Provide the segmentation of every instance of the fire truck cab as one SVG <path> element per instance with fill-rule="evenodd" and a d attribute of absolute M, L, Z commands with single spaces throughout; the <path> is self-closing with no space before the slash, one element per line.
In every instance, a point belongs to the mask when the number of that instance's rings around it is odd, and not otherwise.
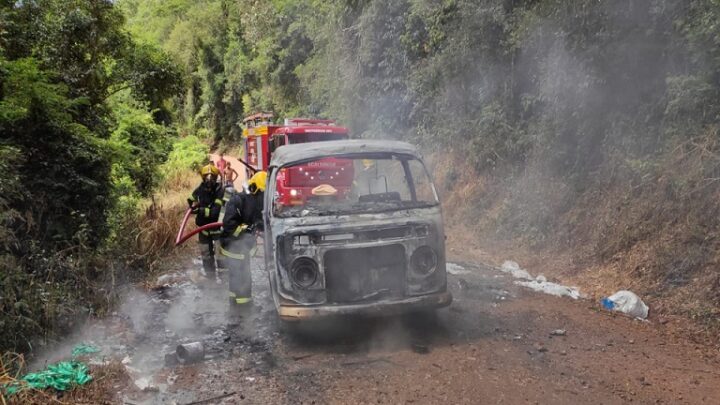
<path fill-rule="evenodd" d="M 245 141 L 245 161 L 259 170 L 267 170 L 272 155 L 277 148 L 286 145 L 348 139 L 348 128 L 336 125 L 334 120 L 296 118 L 286 119 L 283 125 L 272 123 L 273 113 L 258 113 L 245 118 L 243 134 Z M 353 166 L 351 162 L 333 158 L 327 158 L 286 169 L 278 173 L 277 193 L 278 203 L 287 206 L 302 205 L 310 199 L 334 197 L 339 199 L 345 198 L 352 185 L 353 177 Z M 248 169 L 248 179 L 253 173 Z"/>

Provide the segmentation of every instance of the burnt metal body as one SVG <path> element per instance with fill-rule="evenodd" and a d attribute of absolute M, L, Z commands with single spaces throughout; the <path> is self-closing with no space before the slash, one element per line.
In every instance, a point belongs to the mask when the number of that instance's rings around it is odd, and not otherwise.
<path fill-rule="evenodd" d="M 344 140 L 284 146 L 277 149 L 270 165 L 264 215 L 265 225 L 265 259 L 273 298 L 280 318 L 286 320 L 312 319 L 336 315 L 388 315 L 434 308 L 450 305 L 452 298 L 446 288 L 445 239 L 440 205 L 371 213 L 285 217 L 274 216 L 272 211 L 275 179 L 279 168 L 327 157 L 354 157 L 364 153 L 401 155 L 420 160 L 420 156 L 413 146 L 402 142 Z M 429 247 L 437 253 L 437 262 L 434 273 L 420 276 L 411 271 L 412 254 L 419 249 Z M 310 286 L 299 285 L 290 273 L 296 260 L 307 260 L 310 266 L 315 266 L 318 277 L 309 279 Z"/>

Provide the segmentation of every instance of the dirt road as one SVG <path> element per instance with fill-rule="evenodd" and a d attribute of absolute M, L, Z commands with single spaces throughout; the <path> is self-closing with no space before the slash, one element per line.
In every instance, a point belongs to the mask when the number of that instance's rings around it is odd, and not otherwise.
<path fill-rule="evenodd" d="M 238 404 L 334 404 L 461 403 L 618 404 L 623 403 L 720 404 L 720 363 L 718 353 L 673 336 L 666 325 L 655 322 L 641 322 L 598 310 L 592 302 L 544 295 L 516 286 L 508 275 L 490 267 L 456 258 L 448 283 L 456 301 L 433 317 L 412 317 L 347 321 L 313 327 L 311 334 L 290 334 L 279 326 L 267 288 L 267 278 L 259 261 L 255 260 L 253 273 L 255 305 L 251 313 L 241 315 L 228 309 L 224 285 L 204 284 L 197 279 L 201 266 L 197 259 L 179 271 L 160 278 L 154 291 L 139 290 L 129 296 L 122 308 L 113 316 L 91 326 L 74 340 L 92 341 L 108 355 L 124 358 L 139 385 L 152 381 L 149 391 L 127 390 L 121 394 L 126 403 L 185 404 L 216 397 L 207 403 Z M 206 348 L 206 360 L 200 364 L 164 366 L 164 353 L 171 352 L 179 342 L 203 341 Z M 557 329 L 565 330 L 564 335 L 551 335 Z"/>

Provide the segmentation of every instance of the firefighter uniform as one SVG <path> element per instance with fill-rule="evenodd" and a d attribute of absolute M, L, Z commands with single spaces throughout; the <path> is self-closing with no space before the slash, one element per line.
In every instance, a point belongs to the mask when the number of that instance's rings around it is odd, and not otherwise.
<path fill-rule="evenodd" d="M 220 171 L 215 167 L 210 164 L 202 168 L 201 173 L 203 181 L 192 193 L 188 199 L 188 203 L 193 209 L 196 214 L 196 225 L 201 226 L 209 224 L 218 221 L 219 216 L 223 203 L 223 187 L 217 180 Z M 220 234 L 220 230 L 213 229 L 203 231 L 198 234 L 203 266 L 206 276 L 214 278 L 216 272 L 215 257 L 214 240 L 218 238 Z"/>
<path fill-rule="evenodd" d="M 220 253 L 223 257 L 223 261 L 229 270 L 229 280 L 230 302 L 240 305 L 251 303 L 252 297 L 251 264 L 251 258 L 254 254 L 256 249 L 256 238 L 254 232 L 262 228 L 262 214 L 266 175 L 266 172 L 257 172 L 248 182 L 248 192 L 237 192 L 232 194 L 226 204 L 223 217 L 223 231 L 221 242 Z"/>

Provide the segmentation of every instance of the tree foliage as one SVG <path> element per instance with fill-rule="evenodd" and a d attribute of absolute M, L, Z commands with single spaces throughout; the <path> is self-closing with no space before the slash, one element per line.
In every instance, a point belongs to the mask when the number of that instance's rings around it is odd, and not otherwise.
<path fill-rule="evenodd" d="M 32 0 L 34 1 L 0 1 L 0 176 L 0 313 L 0 348 L 25 348 L 33 337 L 81 310 L 91 311 L 83 302 L 91 302 L 95 292 L 91 283 L 103 275 L 95 271 L 93 248 L 103 252 L 112 219 L 123 194 L 149 195 L 156 183 L 157 167 L 164 161 L 170 149 L 172 99 L 182 88 L 183 78 L 175 63 L 157 47 L 136 44 L 124 26 L 124 16 L 110 0 Z M 131 189 L 124 188 L 130 178 Z"/>
<path fill-rule="evenodd" d="M 242 114 L 269 108 L 284 116 L 301 114 L 335 117 L 350 125 L 356 135 L 402 137 L 430 145 L 447 141 L 480 169 L 491 168 L 502 162 L 525 162 L 540 155 L 556 171 L 591 171 L 617 150 L 637 156 L 659 151 L 667 138 L 693 135 L 717 118 L 718 73 L 716 1 L 656 0 L 630 4 L 625 1 L 501 1 L 493 0 L 313 1 L 258 0 L 152 1 L 120 1 L 135 34 L 162 47 L 181 61 L 192 82 L 186 87 L 182 117 L 188 128 L 212 135 L 216 139 L 236 137 Z"/>

